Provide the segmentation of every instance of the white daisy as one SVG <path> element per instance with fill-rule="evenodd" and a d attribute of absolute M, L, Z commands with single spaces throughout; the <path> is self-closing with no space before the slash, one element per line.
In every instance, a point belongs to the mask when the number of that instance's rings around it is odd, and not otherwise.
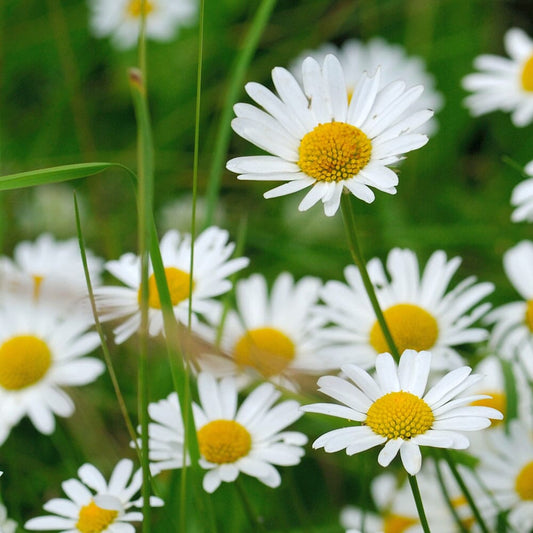
<path fill-rule="evenodd" d="M 135 533 L 135 527 L 128 522 L 141 522 L 143 518 L 141 511 L 131 511 L 131 507 L 142 508 L 142 498 L 131 500 L 140 490 L 142 483 L 142 473 L 140 469 L 133 473 L 133 462 L 128 459 L 123 459 L 115 466 L 108 483 L 96 467 L 88 463 L 81 466 L 78 471 L 79 479 L 70 479 L 62 483 L 63 490 L 68 498 L 55 498 L 49 501 L 44 505 L 44 509 L 53 514 L 30 519 L 24 526 L 28 530 L 50 531 L 60 531 L 64 533 Z M 150 497 L 150 506 L 160 506 L 164 503 L 159 498 Z"/>
<path fill-rule="evenodd" d="M 208 314 L 216 309 L 212 299 L 230 290 L 231 284 L 227 277 L 248 265 L 249 260 L 245 257 L 229 259 L 236 245 L 228 242 L 229 235 L 227 231 L 214 227 L 209 227 L 194 240 L 194 266 L 192 298 L 193 320 L 196 314 Z M 126 287 L 109 286 L 96 288 L 95 296 L 102 321 L 125 319 L 123 323 L 114 329 L 115 343 L 122 343 L 138 330 L 141 321 L 140 300 L 140 258 L 132 253 L 122 255 L 119 260 L 106 262 L 106 269 L 115 277 L 124 283 Z M 168 231 L 159 243 L 175 317 L 182 324 L 188 324 L 190 273 L 191 238 L 189 234 L 180 235 L 178 231 Z M 149 288 L 149 335 L 155 336 L 162 332 L 163 326 L 163 317 L 154 274 L 150 269 Z"/>
<path fill-rule="evenodd" d="M 304 373 L 315 374 L 328 369 L 339 368 L 337 362 L 317 355 L 318 347 L 315 333 L 320 327 L 319 321 L 311 316 L 312 307 L 316 304 L 321 283 L 319 279 L 307 276 L 295 282 L 291 274 L 284 272 L 279 275 L 274 282 L 269 296 L 266 279 L 261 275 L 255 274 L 246 279 L 239 280 L 236 285 L 237 310 L 228 312 L 224 320 L 220 346 L 223 353 L 228 354 L 227 358 L 213 355 L 200 357 L 198 362 L 202 368 L 218 376 L 240 374 L 244 371 L 251 370 L 262 377 L 289 388 L 293 387 L 295 378 Z M 208 331 L 199 330 L 203 337 L 214 343 L 216 339 L 223 310 L 222 307 Z"/>
<path fill-rule="evenodd" d="M 487 323 L 494 325 L 491 336 L 490 343 L 496 353 L 507 359 L 517 359 L 523 366 L 531 378 L 533 378 L 533 271 L 531 267 L 533 263 L 533 242 L 524 240 L 507 251 L 503 256 L 504 269 L 513 286 L 524 300 L 503 305 L 489 313 L 486 318 Z"/>
<path fill-rule="evenodd" d="M 241 405 L 237 408 L 237 387 L 231 376 L 218 381 L 210 374 L 200 373 L 198 377 L 198 389 L 201 405 L 193 404 L 194 416 L 201 456 L 199 465 L 208 470 L 203 480 L 203 488 L 210 493 L 214 492 L 222 481 L 229 482 L 235 481 L 240 472 L 255 477 L 269 487 L 278 487 L 281 481 L 280 474 L 273 465 L 286 466 L 298 464 L 304 453 L 302 446 L 308 441 L 303 433 L 282 430 L 300 418 L 302 414 L 296 401 L 288 400 L 273 406 L 281 394 L 269 383 L 264 383 L 251 392 Z M 183 426 L 177 396 L 173 392 L 169 397 L 149 406 L 149 413 L 154 422 L 149 425 L 149 454 L 152 472 L 157 473 L 168 468 L 181 468 L 183 464 Z"/>
<path fill-rule="evenodd" d="M 20 280 L 25 284 L 25 278 L 30 277 L 34 283 L 36 296 L 38 294 L 41 283 L 46 279 L 50 287 L 54 284 L 57 297 L 63 299 L 67 302 L 75 302 L 82 296 L 87 294 L 87 285 L 80 252 L 78 240 L 72 239 L 61 241 L 56 241 L 51 234 L 46 233 L 39 236 L 34 242 L 26 241 L 21 242 L 15 246 L 12 259 L 5 257 L 0 257 L 0 277 L 3 281 L 16 286 Z M 95 256 L 90 250 L 86 250 L 88 268 L 92 284 L 96 285 L 100 283 L 101 272 L 103 267 L 103 260 Z"/>
<path fill-rule="evenodd" d="M 354 93 L 356 87 L 364 73 L 374 73 L 377 67 L 381 67 L 381 84 L 380 89 L 397 80 L 404 80 L 408 88 L 419 85 L 424 86 L 424 92 L 412 107 L 412 112 L 427 109 L 438 111 L 443 106 L 443 97 L 435 88 L 435 79 L 426 69 L 425 62 L 421 57 L 413 56 L 408 56 L 406 51 L 400 44 L 392 44 L 380 37 L 375 37 L 365 43 L 355 39 L 346 40 L 341 47 L 328 43 L 315 50 L 307 50 L 291 64 L 290 70 L 299 82 L 303 82 L 301 75 L 303 61 L 308 55 L 321 63 L 328 54 L 336 55 L 343 69 L 349 100 Z M 436 119 L 432 119 L 417 130 L 428 134 L 436 130 Z"/>
<path fill-rule="evenodd" d="M 6 507 L 0 503 L 0 533 L 15 533 L 17 529 L 17 524 L 13 519 L 8 518 L 7 511 Z"/>
<path fill-rule="evenodd" d="M 418 86 L 407 89 L 404 82 L 396 81 L 381 89 L 381 74 L 379 69 L 371 76 L 363 74 L 349 103 L 343 70 L 336 56 L 327 55 L 322 65 L 310 56 L 302 62 L 303 90 L 290 72 L 280 67 L 273 68 L 272 77 L 278 96 L 258 83 L 248 83 L 245 88 L 249 95 L 264 111 L 252 105 L 240 103 L 234 107 L 237 116 L 231 124 L 237 134 L 273 155 L 240 157 L 227 162 L 228 169 L 239 174 L 238 179 L 288 182 L 265 193 L 266 198 L 281 196 L 312 187 L 298 207 L 303 212 L 321 200 L 324 204 L 325 215 L 332 216 L 338 209 L 344 187 L 357 197 L 369 203 L 375 199 L 371 187 L 394 195 L 399 178 L 388 166 L 398 162 L 403 154 L 427 144 L 427 136 L 413 132 L 432 117 L 432 111 L 426 110 L 407 113 L 422 92 L 424 87 Z"/>
<path fill-rule="evenodd" d="M 452 289 L 447 291 L 451 279 L 459 267 L 461 260 L 457 256 L 449 261 L 443 251 L 433 252 L 421 274 L 416 254 L 411 250 L 395 248 L 389 253 L 386 264 L 388 277 L 380 260 L 376 258 L 370 261 L 367 266 L 370 277 L 375 287 L 379 303 L 400 354 L 406 349 L 431 350 L 433 357 L 433 370 L 451 369 L 461 365 L 463 361 L 453 346 L 485 340 L 488 335 L 486 330 L 470 326 L 490 308 L 489 304 L 476 305 L 494 289 L 491 283 L 475 283 L 475 276 L 468 277 Z M 382 332 L 358 270 L 354 265 L 348 265 L 344 271 L 347 284 L 337 281 L 330 281 L 325 284 L 320 296 L 327 306 L 318 308 L 316 312 L 324 321 L 333 323 L 333 327 L 321 331 L 324 343 L 329 342 L 331 346 L 323 351 L 367 368 L 373 365 L 377 354 L 390 350 Z"/>
<path fill-rule="evenodd" d="M 514 187 L 511 198 L 511 203 L 515 208 L 511 216 L 511 220 L 514 222 L 518 222 L 522 221 L 533 222 L 533 159 L 525 166 L 524 171 L 526 175 L 531 176 L 531 178 L 526 179 Z"/>
<path fill-rule="evenodd" d="M 84 385 L 93 381 L 106 369 L 99 359 L 84 356 L 94 350 L 99 344 L 99 336 L 94 332 L 86 332 L 91 325 L 91 318 L 84 312 L 71 309 L 66 313 L 62 305 L 53 305 L 57 302 L 48 296 L 48 285 L 45 279 L 41 285 L 41 298 L 36 301 L 33 297 L 33 286 L 28 284 L 25 291 L 20 290 L 15 294 L 9 293 L 4 295 L 0 304 L 0 444 L 5 441 L 12 426 L 16 425 L 26 414 L 38 430 L 46 435 L 52 433 L 55 426 L 54 414 L 63 417 L 70 416 L 74 410 L 74 404 L 62 387 Z"/>
<path fill-rule="evenodd" d="M 478 472 L 489 490 L 491 490 L 496 500 L 503 509 L 510 510 L 507 520 L 515 529 L 519 533 L 529 533 L 533 527 L 533 433 L 517 419 L 510 422 L 509 435 L 502 428 L 487 435 L 492 447 L 484 450 L 480 455 L 481 462 L 478 468 Z"/>
<path fill-rule="evenodd" d="M 413 476 L 421 469 L 421 457 L 420 446 L 460 449 L 469 447 L 469 441 L 461 432 L 483 429 L 490 425 L 490 418 L 501 419 L 503 414 L 493 408 L 467 405 L 482 396 L 455 397 L 479 380 L 480 376 L 470 375 L 470 367 L 462 367 L 448 373 L 425 393 L 431 364 L 431 352 L 407 350 L 402 354 L 398 367 L 389 353 L 379 354 L 376 360 L 376 380 L 357 365 L 343 365 L 342 370 L 351 381 L 335 376 L 325 376 L 318 379 L 319 390 L 344 405 L 324 403 L 313 404 L 302 407 L 304 411 L 326 414 L 362 423 L 331 431 L 314 440 L 313 448 L 323 448 L 329 453 L 345 449 L 349 456 L 382 444 L 385 444 L 378 457 L 379 465 L 388 466 L 399 451 L 404 468 Z"/>
<path fill-rule="evenodd" d="M 140 30 L 142 10 L 142 0 L 89 0 L 89 6 L 91 13 L 90 27 L 94 35 L 99 38 L 110 36 L 113 44 L 120 49 L 126 49 L 135 46 L 138 40 Z M 175 37 L 180 26 L 191 25 L 196 15 L 198 3 L 194 0 L 145 0 L 146 34 L 147 38 L 159 41 L 170 41 Z"/>
<path fill-rule="evenodd" d="M 511 117 L 514 125 L 520 127 L 528 125 L 533 120 L 533 40 L 522 30 L 518 28 L 512 28 L 506 32 L 504 39 L 504 46 L 511 59 L 493 55 L 482 55 L 477 57 L 474 62 L 474 66 L 480 71 L 466 76 L 463 80 L 463 87 L 474 93 L 465 99 L 465 103 L 475 117 L 497 110 L 513 113 Z"/>

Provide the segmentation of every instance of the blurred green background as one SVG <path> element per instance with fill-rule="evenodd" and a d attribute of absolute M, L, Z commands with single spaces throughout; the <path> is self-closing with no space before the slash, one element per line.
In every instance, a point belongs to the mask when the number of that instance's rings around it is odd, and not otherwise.
<path fill-rule="evenodd" d="M 464 258 L 459 279 L 471 274 L 498 284 L 492 302 L 500 303 L 516 297 L 501 269 L 501 254 L 522 239 L 532 237 L 531 225 L 510 223 L 510 194 L 523 175 L 503 158 L 514 160 L 520 167 L 533 158 L 533 126 L 517 129 L 501 111 L 473 120 L 461 103 L 466 94 L 459 81 L 472 70 L 473 57 L 481 53 L 504 54 L 502 39 L 506 30 L 516 25 L 532 35 L 531 0 L 349 0 L 336 2 L 279 0 L 245 78 L 271 86 L 270 71 L 275 66 L 285 66 L 304 50 L 316 48 L 326 42 L 340 43 L 349 38 L 369 39 L 376 36 L 404 45 L 409 53 L 424 58 L 446 103 L 438 114 L 439 130 L 424 148 L 409 155 L 399 171 L 400 183 L 396 197 L 377 192 L 374 204 L 354 203 L 365 257 L 384 256 L 394 246 L 414 248 L 423 263 L 436 248 Z M 0 7 L 0 175 L 63 164 L 94 161 L 118 162 L 136 169 L 136 127 L 126 70 L 137 64 L 136 51 L 115 51 L 108 40 L 97 40 L 89 33 L 87 4 L 78 0 L 2 0 Z M 58 421 L 58 431 L 48 440 L 24 421 L 0 449 L 0 464 L 7 473 L 0 488 L 12 515 L 19 520 L 40 514 L 42 503 L 59 492 L 60 481 L 74 476 L 78 466 L 87 459 L 108 472 L 119 457 L 131 452 L 110 385 L 104 375 L 96 384 L 72 391 L 78 409 L 72 419 Z M 261 198 L 268 184 L 239 182 L 232 173 L 224 170 L 217 221 L 236 237 L 240 224 L 246 223 L 245 253 L 252 261 L 247 273 L 259 271 L 272 278 L 284 269 L 299 277 L 310 274 L 326 279 L 342 278 L 342 269 L 350 261 L 339 216 L 325 218 L 320 205 L 303 214 L 297 211 L 298 194 L 268 201 Z M 113 170 L 72 184 L 21 190 L 0 194 L 0 246 L 8 256 L 17 242 L 50 230 L 61 238 L 75 236 L 71 191 L 75 187 L 82 203 L 82 222 L 88 248 L 109 260 L 136 248 L 134 195 L 126 174 Z M 187 212 L 192 184 L 198 27 L 182 28 L 172 43 L 148 43 L 148 86 L 156 150 L 156 185 L 155 210 L 161 228 L 189 229 Z M 284 485 L 275 492 L 250 479 L 244 480 L 254 502 L 267 518 L 268 531 L 336 531 L 340 504 L 357 501 L 359 480 L 345 473 L 360 471 L 362 460 L 320 455 L 319 460 L 307 457 L 301 466 L 283 471 Z M 231 70 L 257 4 L 243 0 L 207 0 L 205 8 L 205 36 L 200 131 L 199 193 L 205 193 L 217 129 Z M 135 413 L 136 358 L 133 344 L 113 351 L 129 408 Z M 221 531 L 246 531 L 242 509 L 231 486 L 223 486 L 212 499 L 222 513 L 229 501 L 235 511 L 220 524 Z M 154 401 L 171 391 L 166 361 L 155 346 L 151 382 Z M 229 156 L 260 153 L 256 148 L 233 134 Z M 175 507 L 171 504 L 155 514 L 156 531 L 166 532 Z M 329 421 L 304 421 L 310 436 L 331 427 Z M 178 480 L 177 474 L 162 482 L 164 492 Z M 243 90 L 240 99 L 249 102 Z"/>

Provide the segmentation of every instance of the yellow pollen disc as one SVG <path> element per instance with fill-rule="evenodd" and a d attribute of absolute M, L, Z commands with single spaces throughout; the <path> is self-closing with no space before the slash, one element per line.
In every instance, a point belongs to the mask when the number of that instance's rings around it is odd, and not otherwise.
<path fill-rule="evenodd" d="M 525 501 L 533 501 L 533 461 L 531 461 L 522 468 L 517 477 L 515 481 L 515 489 L 521 499 Z"/>
<path fill-rule="evenodd" d="M 80 509 L 78 520 L 75 527 L 82 533 L 100 533 L 106 529 L 109 525 L 113 523 L 118 515 L 118 511 L 114 510 L 107 510 L 99 507 L 92 501 Z"/>
<path fill-rule="evenodd" d="M 409 304 L 397 304 L 384 311 L 385 319 L 400 354 L 406 349 L 412 349 L 417 351 L 428 350 L 434 345 L 438 337 L 438 325 L 436 319 L 428 312 L 417 305 Z M 377 320 L 376 320 L 371 329 L 370 334 L 370 343 L 377 353 L 390 352 L 389 346 L 384 336 Z"/>
<path fill-rule="evenodd" d="M 234 358 L 236 363 L 240 366 L 248 366 L 254 368 L 265 377 L 271 377 L 279 374 L 288 366 L 295 356 L 295 347 L 290 338 L 280 331 L 273 328 L 265 327 L 247 331 L 239 340 L 234 347 Z"/>
<path fill-rule="evenodd" d="M 403 533 L 405 530 L 419 522 L 416 518 L 393 514 L 387 515 L 384 520 L 383 533 Z"/>
<path fill-rule="evenodd" d="M 127 9 L 128 14 L 133 17 L 141 17 L 143 9 L 142 0 L 130 0 Z M 146 0 L 144 4 L 144 15 L 146 16 L 150 14 L 154 9 L 152 2 Z"/>
<path fill-rule="evenodd" d="M 367 165 L 371 157 L 372 145 L 365 133 L 356 127 L 342 122 L 331 122 L 318 125 L 304 136 L 300 144 L 298 165 L 304 173 L 318 181 L 336 182 L 349 179 L 358 174 L 359 171 Z"/>
<path fill-rule="evenodd" d="M 533 332 L 533 300 L 528 300 L 527 305 L 525 316 L 525 320 L 526 324 L 531 332 Z"/>
<path fill-rule="evenodd" d="M 10 338 L 0 346 L 0 386 L 8 390 L 19 390 L 32 385 L 40 381 L 45 375 L 51 366 L 52 360 L 52 355 L 47 345 L 43 340 L 31 335 L 23 335 Z"/>
<path fill-rule="evenodd" d="M 506 397 L 503 393 L 496 391 L 482 391 L 478 393 L 481 394 L 491 396 L 491 398 L 477 400 L 471 403 L 471 405 L 476 406 L 483 406 L 490 407 L 496 409 L 501 412 L 505 417 L 506 411 Z M 492 426 L 498 425 L 504 421 L 502 420 L 492 420 Z"/>
<path fill-rule="evenodd" d="M 521 76 L 521 80 L 522 86 L 525 91 L 533 91 L 533 54 L 526 62 L 523 68 Z"/>
<path fill-rule="evenodd" d="M 375 433 L 391 439 L 395 439 L 399 438 L 406 440 L 424 433 L 430 429 L 434 421 L 434 416 L 431 409 L 424 400 L 411 393 L 403 391 L 389 393 L 376 400 L 369 409 L 367 414 L 367 418 L 365 422 Z"/>
<path fill-rule="evenodd" d="M 39 275 L 33 275 L 34 285 L 34 299 L 38 299 L 40 292 L 40 288 L 42 283 L 44 279 L 44 277 Z"/>
<path fill-rule="evenodd" d="M 183 271 L 174 267 L 169 267 L 164 269 L 170 294 L 172 306 L 175 306 L 182 301 L 189 298 L 190 275 Z M 161 304 L 154 274 L 149 277 L 148 283 L 149 289 L 149 296 L 148 301 L 149 307 L 156 309 L 161 309 Z M 138 295 L 138 301 L 141 302 L 141 291 L 139 288 Z M 194 288 L 194 281 L 193 283 L 193 290 Z"/>
<path fill-rule="evenodd" d="M 201 428 L 197 433 L 200 452 L 207 461 L 218 464 L 232 463 L 247 455 L 251 448 L 251 436 L 247 429 L 237 422 L 233 420 L 225 420 L 221 419 L 212 421 Z"/>

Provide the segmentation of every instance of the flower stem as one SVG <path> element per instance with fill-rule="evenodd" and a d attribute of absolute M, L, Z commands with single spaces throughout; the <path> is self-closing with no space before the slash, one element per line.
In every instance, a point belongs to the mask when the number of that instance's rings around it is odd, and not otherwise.
<path fill-rule="evenodd" d="M 415 476 L 408 475 L 408 479 L 415 502 L 419 516 L 421 525 L 424 533 L 430 533 L 430 529 L 427 520 L 422 501 L 417 481 Z"/>
<path fill-rule="evenodd" d="M 252 506 L 247 493 L 245 489 L 242 484 L 240 477 L 235 480 L 235 484 L 244 508 L 252 526 L 258 531 L 266 531 L 262 520 L 256 513 Z"/>
<path fill-rule="evenodd" d="M 476 504 L 456 466 L 453 458 L 447 449 L 443 449 L 442 452 L 445 459 L 454 477 L 470 507 L 478 525 L 480 530 L 484 533 L 489 533 L 489 529 L 488 529 Z"/>
<path fill-rule="evenodd" d="M 366 268 L 366 264 L 360 247 L 358 242 L 355 221 L 349 195 L 342 193 L 341 202 L 341 209 L 350 251 L 353 259 L 358 268 L 367 293 L 386 341 L 394 358 L 398 361 L 400 357 L 399 353 L 378 301 L 375 290 Z"/>

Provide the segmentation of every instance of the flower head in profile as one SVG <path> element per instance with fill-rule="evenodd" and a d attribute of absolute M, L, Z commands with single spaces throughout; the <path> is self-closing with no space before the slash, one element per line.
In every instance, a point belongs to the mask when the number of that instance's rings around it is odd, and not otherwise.
<path fill-rule="evenodd" d="M 488 434 L 489 444 L 480 455 L 480 463 L 478 469 L 479 475 L 502 509 L 509 510 L 508 523 L 519 533 L 529 533 L 533 527 L 533 432 L 519 419 L 513 419 L 509 426 L 509 433 L 505 432 L 503 427 Z"/>
<path fill-rule="evenodd" d="M 243 257 L 230 259 L 235 247 L 233 243 L 228 242 L 229 232 L 213 226 L 203 231 L 194 241 L 194 272 L 192 278 L 192 292 L 190 296 L 191 278 L 190 266 L 191 248 L 191 238 L 189 234 L 182 235 L 176 231 L 169 231 L 162 238 L 160 244 L 161 254 L 175 316 L 180 323 L 187 324 L 189 317 L 189 298 L 192 302 L 193 321 L 197 314 L 207 314 L 215 309 L 213 298 L 230 290 L 232 284 L 227 278 L 232 274 L 248 265 L 248 259 Z M 99 287 L 94 291 L 101 321 L 121 319 L 125 320 L 113 330 L 116 343 L 122 343 L 137 331 L 141 323 L 140 296 L 141 291 L 140 268 L 140 257 L 131 253 L 122 255 L 119 260 L 106 262 L 106 269 L 126 286 L 113 286 Z M 154 337 L 163 330 L 163 316 L 154 273 L 150 269 L 149 286 L 149 333 Z"/>
<path fill-rule="evenodd" d="M 238 179 L 287 182 L 265 193 L 266 199 L 281 196 L 310 188 L 298 207 L 303 212 L 319 201 L 323 201 L 325 214 L 332 217 L 338 209 L 341 195 L 345 188 L 360 199 L 369 203 L 374 200 L 373 188 L 394 195 L 399 177 L 388 167 L 401 160 L 404 154 L 426 144 L 427 136 L 414 132 L 432 116 L 432 111 L 427 110 L 408 112 L 423 92 L 423 87 L 418 86 L 407 89 L 404 81 L 395 81 L 381 89 L 381 73 L 378 68 L 371 76 L 363 74 L 349 101 L 347 92 L 344 71 L 339 61 L 334 55 L 327 55 L 322 64 L 309 56 L 302 63 L 302 88 L 290 72 L 278 66 L 271 72 L 277 95 L 258 83 L 247 83 L 246 92 L 262 109 L 249 104 L 239 103 L 234 108 L 237 117 L 231 122 L 235 133 L 273 155 L 249 156 L 232 159 L 227 164 L 228 169 L 238 174 Z"/>
<path fill-rule="evenodd" d="M 504 39 L 505 48 L 510 58 L 493 55 L 482 55 L 475 58 L 474 65 L 479 71 L 468 75 L 463 79 L 463 87 L 473 93 L 465 99 L 465 103 L 475 117 L 497 110 L 511 113 L 511 118 L 514 125 L 520 127 L 528 125 L 533 120 L 533 40 L 522 30 L 518 28 L 512 28 L 506 32 Z"/>
<path fill-rule="evenodd" d="M 490 341 L 491 346 L 496 353 L 507 359 L 519 360 L 532 380 L 533 377 L 533 242 L 524 240 L 505 252 L 503 259 L 505 273 L 523 300 L 506 304 L 490 312 L 486 318 L 487 323 L 493 325 Z"/>
<path fill-rule="evenodd" d="M 302 416 L 297 401 L 290 400 L 275 404 L 281 395 L 270 383 L 264 383 L 253 390 L 238 408 L 237 403 L 237 389 L 233 378 L 228 377 L 218 381 L 209 373 L 200 373 L 198 377 L 198 391 L 201 405 L 193 404 L 194 417 L 201 457 L 200 464 L 207 471 L 203 480 L 203 488 L 210 493 L 214 492 L 222 482 L 233 482 L 241 472 L 256 478 L 269 487 L 278 487 L 281 482 L 280 474 L 273 465 L 285 466 L 298 464 L 304 453 L 302 446 L 308 441 L 303 433 L 283 430 Z M 164 469 L 183 468 L 184 446 L 184 430 L 177 395 L 173 392 L 169 397 L 149 406 L 149 413 L 154 422 L 149 425 L 149 453 L 152 473 L 158 473 Z"/>
<path fill-rule="evenodd" d="M 531 178 L 528 178 L 519 183 L 513 190 L 511 198 L 511 203 L 515 208 L 511 216 L 511 220 L 514 222 L 520 222 L 522 221 L 533 222 L 533 159 L 525 167 L 523 172 Z"/>
<path fill-rule="evenodd" d="M 89 5 L 91 12 L 91 30 L 96 37 L 111 37 L 113 44 L 120 49 L 127 49 L 135 46 L 139 37 L 143 7 L 146 20 L 146 34 L 147 38 L 158 41 L 169 41 L 174 38 L 180 26 L 190 25 L 194 19 L 197 11 L 197 0 L 143 0 L 126 0 L 89 0 Z"/>
<path fill-rule="evenodd" d="M 0 304 L 0 443 L 4 442 L 12 428 L 26 415 L 41 433 L 51 434 L 55 427 L 54 415 L 66 417 L 74 413 L 74 404 L 63 388 L 88 384 L 96 379 L 106 368 L 100 359 L 85 356 L 99 345 L 98 333 L 87 331 L 92 324 L 92 319 L 82 307 L 78 310 L 62 306 L 54 297 L 54 287 L 50 289 L 46 279 L 41 284 L 39 300 L 35 300 L 33 282 L 29 282 L 14 293 L 3 294 Z"/>
<path fill-rule="evenodd" d="M 379 465 L 388 466 L 399 451 L 404 468 L 409 474 L 414 475 L 420 470 L 422 462 L 420 446 L 456 449 L 466 449 L 470 441 L 461 432 L 478 430 L 488 427 L 491 419 L 502 419 L 502 414 L 493 408 L 468 405 L 483 395 L 456 397 L 482 377 L 471 374 L 470 367 L 462 367 L 448 373 L 426 392 L 431 363 L 431 352 L 418 352 L 405 350 L 397 367 L 390 353 L 384 353 L 377 356 L 375 378 L 356 365 L 345 365 L 341 368 L 348 379 L 334 376 L 325 376 L 318 379 L 319 390 L 342 404 L 320 403 L 308 405 L 301 408 L 308 412 L 320 413 L 355 421 L 360 424 L 330 431 L 314 441 L 313 448 L 322 448 L 329 453 L 345 449 L 349 456 L 380 445 L 384 445 L 378 457 Z"/>
<path fill-rule="evenodd" d="M 200 367 L 217 375 L 226 375 L 237 374 L 247 381 L 245 373 L 251 377 L 253 373 L 280 385 L 291 388 L 299 375 L 307 373 L 316 374 L 328 369 L 339 368 L 336 363 L 318 355 L 317 332 L 321 325 L 311 315 L 312 308 L 316 304 L 321 283 L 318 278 L 307 276 L 296 282 L 291 274 L 285 272 L 276 277 L 269 295 L 266 279 L 261 274 L 255 274 L 236 283 L 236 295 L 237 309 L 228 312 L 224 320 L 220 344 L 220 348 L 227 357 L 212 355 L 200 357 L 198 361 Z M 198 331 L 213 343 L 216 338 L 223 311 L 222 307 L 209 331 Z"/>
<path fill-rule="evenodd" d="M 130 522 L 140 522 L 143 518 L 141 511 L 132 511 L 131 507 L 142 508 L 142 498 L 133 500 L 134 496 L 140 491 L 142 483 L 142 473 L 140 469 L 133 473 L 133 461 L 123 458 L 115 467 L 108 482 L 96 467 L 88 463 L 81 466 L 78 471 L 79 480 L 74 478 L 62 482 L 62 488 L 68 498 L 55 498 L 44 504 L 44 509 L 52 514 L 31 519 L 23 526 L 28 530 L 51 531 L 61 531 L 61 533 L 135 533 L 136 529 Z M 160 506 L 164 503 L 159 498 L 150 497 L 150 506 Z"/>
<path fill-rule="evenodd" d="M 412 113 L 416 111 L 430 109 L 437 112 L 443 105 L 443 97 L 435 88 L 435 79 L 427 70 L 424 60 L 420 57 L 408 55 L 404 47 L 398 44 L 393 44 L 380 37 L 374 37 L 367 42 L 351 39 L 344 42 L 340 47 L 327 43 L 315 50 L 307 50 L 292 62 L 291 71 L 297 80 L 301 83 L 302 62 L 309 56 L 320 62 L 329 54 L 333 54 L 338 58 L 343 70 L 349 100 L 354 93 L 356 87 L 364 73 L 374 73 L 377 67 L 381 66 L 381 85 L 380 89 L 397 80 L 405 81 L 407 88 L 419 85 L 424 86 L 424 92 L 408 111 Z M 436 122 L 433 118 L 418 128 L 420 132 L 429 134 L 436 129 Z"/>
<path fill-rule="evenodd" d="M 491 283 L 476 283 L 476 278 L 471 276 L 458 283 L 452 290 L 449 285 L 461 262 L 459 257 L 448 259 L 443 251 L 433 252 L 422 273 L 416 255 L 412 250 L 395 248 L 389 252 L 386 263 L 387 274 L 381 261 L 375 257 L 367 265 L 369 275 L 375 288 L 379 303 L 400 354 L 407 349 L 432 352 L 432 371 L 455 368 L 463 364 L 463 359 L 453 346 L 482 341 L 489 336 L 485 329 L 471 326 L 491 308 L 488 303 L 479 305 L 481 299 L 494 290 Z M 332 327 L 320 331 L 324 342 L 329 342 L 323 352 L 366 368 L 373 366 L 377 354 L 390 350 L 382 332 L 358 269 L 350 264 L 344 271 L 347 284 L 339 281 L 329 281 L 324 286 L 320 296 L 327 305 L 317 308 L 316 312 L 324 321 L 332 323 Z"/>

